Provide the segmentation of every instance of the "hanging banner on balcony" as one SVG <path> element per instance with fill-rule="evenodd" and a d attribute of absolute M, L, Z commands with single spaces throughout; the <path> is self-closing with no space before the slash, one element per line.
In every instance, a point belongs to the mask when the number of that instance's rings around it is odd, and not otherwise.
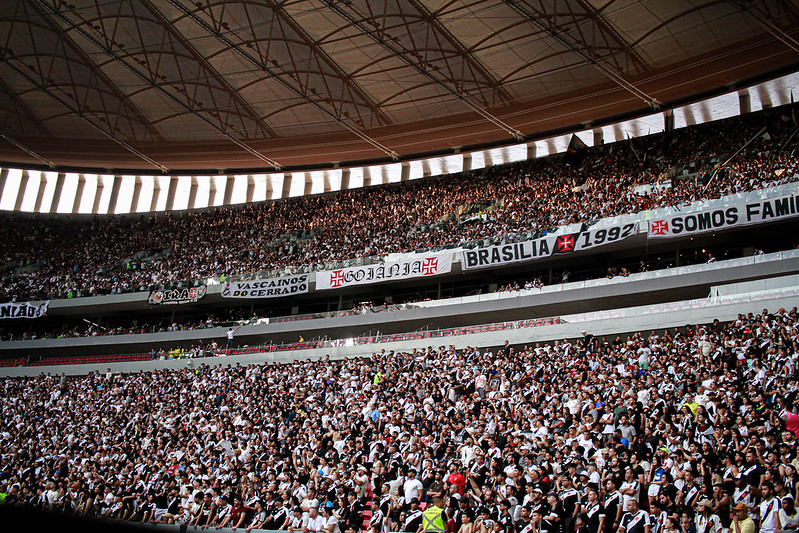
<path fill-rule="evenodd" d="M 322 272 L 316 275 L 316 290 L 335 289 L 350 286 L 433 276 L 450 272 L 452 264 L 452 253 L 430 256 L 421 256 L 417 258 L 374 265 L 362 266 Z"/>
<path fill-rule="evenodd" d="M 297 294 L 303 294 L 308 292 L 309 288 L 309 277 L 308 274 L 289 277 L 225 283 L 221 295 L 225 298 L 269 298 Z"/>
<path fill-rule="evenodd" d="M 22 302 L 6 303 L 0 304 L 0 319 L 6 319 L 27 318 L 29 319 L 43 317 L 47 312 L 49 301 L 45 301 L 44 303 L 37 305 L 32 304 L 29 302 Z"/>
<path fill-rule="evenodd" d="M 462 266 L 464 270 L 472 270 L 502 266 L 515 263 L 542 259 L 555 255 L 561 255 L 589 249 L 614 243 L 635 235 L 638 231 L 638 223 L 628 224 L 559 235 L 549 235 L 542 238 L 514 243 L 479 248 L 462 251 Z"/>
<path fill-rule="evenodd" d="M 205 296 L 207 289 L 205 285 L 188 288 L 180 288 L 164 290 L 155 290 L 151 291 L 148 300 L 148 304 L 153 305 L 177 305 L 197 302 Z"/>
<path fill-rule="evenodd" d="M 661 219 L 649 221 L 648 238 L 670 238 L 728 229 L 743 226 L 779 221 L 799 216 L 799 194 L 784 196 L 747 202 L 742 199 L 723 207 L 690 213 L 676 215 Z"/>

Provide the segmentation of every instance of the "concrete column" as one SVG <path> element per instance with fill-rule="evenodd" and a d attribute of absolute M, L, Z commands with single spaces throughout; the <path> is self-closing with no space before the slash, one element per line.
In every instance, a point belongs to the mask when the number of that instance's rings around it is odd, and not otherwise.
<path fill-rule="evenodd" d="M 401 165 L 401 177 L 400 181 L 405 182 L 409 180 L 410 178 L 410 163 L 408 162 L 402 162 Z"/>
<path fill-rule="evenodd" d="M 463 172 L 470 172 L 472 169 L 472 154 L 470 153 L 465 153 L 467 154 L 462 154 L 463 162 Z"/>
<path fill-rule="evenodd" d="M 248 204 L 253 202 L 255 187 L 255 181 L 253 175 L 248 175 L 247 178 L 246 197 L 246 201 Z"/>
<path fill-rule="evenodd" d="M 751 113 L 751 99 L 748 90 L 743 90 L 738 93 L 739 97 L 739 110 L 741 115 Z"/>
<path fill-rule="evenodd" d="M 343 168 L 342 171 L 341 190 L 348 190 L 350 187 L 350 179 L 351 173 L 349 168 Z"/>
<path fill-rule="evenodd" d="M 85 187 L 86 180 L 84 175 L 80 174 L 78 176 L 78 182 L 71 212 L 74 213 L 78 213 Z"/>
<path fill-rule="evenodd" d="M 47 185 L 47 181 L 46 176 L 43 171 L 40 175 L 40 183 L 34 207 L 34 212 L 41 212 L 45 190 Z"/>
<path fill-rule="evenodd" d="M 153 179 L 154 181 L 152 198 L 151 199 L 150 212 L 154 212 L 156 211 L 160 195 L 162 192 L 159 176 L 155 176 Z"/>
<path fill-rule="evenodd" d="M 58 173 L 52 201 L 51 203 L 49 212 L 53 213 L 57 211 L 60 200 L 61 195 L 65 181 L 65 173 Z"/>
<path fill-rule="evenodd" d="M 232 200 L 233 192 L 235 181 L 235 176 L 228 176 L 226 180 L 225 192 L 224 196 L 223 205 L 232 205 Z"/>
<path fill-rule="evenodd" d="M 532 159 L 536 157 L 537 153 L 537 146 L 535 142 L 531 142 L 527 143 L 527 157 L 528 159 Z"/>
<path fill-rule="evenodd" d="M 285 199 L 290 196 L 291 187 L 293 179 L 293 175 L 289 173 L 283 173 L 283 182 L 281 194 L 281 198 Z"/>
<path fill-rule="evenodd" d="M 130 212 L 133 213 L 137 212 L 140 198 L 141 194 L 141 190 L 143 185 L 141 176 L 135 176 L 134 188 L 131 201 Z"/>
<path fill-rule="evenodd" d="M 601 128 L 597 128 L 593 130 L 593 142 L 594 146 L 600 146 L 604 144 L 604 134 L 602 129 Z"/>
<path fill-rule="evenodd" d="M 310 195 L 313 189 L 313 172 L 305 172 L 300 174 L 304 176 L 304 195 L 306 196 Z"/>
<path fill-rule="evenodd" d="M 265 178 L 265 201 L 268 201 L 272 199 L 272 194 L 273 196 L 274 189 L 272 185 L 272 180 L 270 176 L 271 175 L 266 175 Z"/>
<path fill-rule="evenodd" d="M 120 176 L 115 175 L 112 179 L 111 191 L 110 196 L 110 200 L 108 208 L 108 214 L 114 214 L 116 210 L 122 181 Z"/>
<path fill-rule="evenodd" d="M 8 169 L 4 168 L 0 168 L 0 198 L 2 198 L 7 179 L 8 171 Z"/>
<path fill-rule="evenodd" d="M 673 110 L 669 109 L 669 110 L 664 111 L 663 116 L 664 114 L 664 128 L 666 132 L 673 132 L 675 123 L 674 118 Z"/>
<path fill-rule="evenodd" d="M 29 172 L 26 170 L 22 171 L 21 179 L 17 193 L 16 202 L 15 200 L 14 209 L 15 211 L 19 211 L 22 205 L 29 180 Z"/>
<path fill-rule="evenodd" d="M 198 189 L 198 177 L 191 177 L 191 183 L 189 196 L 188 209 L 192 209 L 196 207 L 196 200 Z"/>
<path fill-rule="evenodd" d="M 176 176 L 171 176 L 168 189 L 166 206 L 166 210 L 169 211 L 173 210 L 175 201 L 175 198 L 179 180 Z"/>

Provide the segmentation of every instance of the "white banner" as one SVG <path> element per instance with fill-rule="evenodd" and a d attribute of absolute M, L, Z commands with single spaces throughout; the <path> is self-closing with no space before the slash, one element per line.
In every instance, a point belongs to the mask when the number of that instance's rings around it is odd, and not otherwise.
<path fill-rule="evenodd" d="M 472 270 L 500 266 L 520 262 L 546 258 L 558 254 L 566 254 L 614 243 L 635 235 L 638 231 L 638 223 L 631 223 L 622 225 L 562 235 L 549 235 L 542 238 L 514 243 L 462 251 L 462 266 L 464 270 Z"/>
<path fill-rule="evenodd" d="M 669 238 L 727 229 L 737 227 L 783 220 L 799 216 L 799 193 L 775 198 L 746 202 L 742 199 L 727 206 L 690 213 L 674 215 L 667 218 L 649 221 L 648 234 L 649 238 Z"/>
<path fill-rule="evenodd" d="M 290 277 L 234 282 L 226 282 L 221 294 L 225 298 L 270 298 L 296 294 L 303 294 L 309 292 L 309 277 L 307 274 Z"/>
<path fill-rule="evenodd" d="M 317 273 L 316 278 L 316 289 L 320 290 L 340 288 L 350 286 L 430 276 L 449 273 L 452 265 L 452 253 L 431 256 L 423 256 L 413 259 L 374 265 L 355 267 Z"/>
<path fill-rule="evenodd" d="M 29 302 L 13 303 L 8 303 L 0 304 L 0 319 L 25 318 L 38 318 L 45 315 L 47 312 L 49 301 L 46 301 L 39 305 L 34 305 Z"/>

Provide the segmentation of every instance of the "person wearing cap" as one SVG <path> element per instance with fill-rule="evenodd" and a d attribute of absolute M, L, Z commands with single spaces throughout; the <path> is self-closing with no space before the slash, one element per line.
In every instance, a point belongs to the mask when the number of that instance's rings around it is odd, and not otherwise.
<path fill-rule="evenodd" d="M 637 499 L 630 499 L 627 504 L 627 512 L 623 515 L 618 528 L 618 533 L 651 533 L 651 524 L 649 514 L 639 508 Z"/>
<path fill-rule="evenodd" d="M 738 503 L 733 508 L 733 517 L 732 526 L 730 532 L 733 533 L 755 533 L 756 527 L 754 522 L 749 515 L 750 508 L 745 503 Z"/>
<path fill-rule="evenodd" d="M 695 522 L 697 533 L 718 533 L 722 528 L 720 517 L 712 512 L 712 501 L 706 498 L 698 499 L 696 506 L 698 511 L 695 517 Z"/>
<path fill-rule="evenodd" d="M 780 533 L 782 529 L 779 518 L 779 511 L 781 507 L 780 499 L 775 496 L 773 484 L 769 482 L 763 482 L 760 488 L 761 492 L 761 502 L 758 508 L 758 520 L 761 533 Z"/>
<path fill-rule="evenodd" d="M 433 505 L 429 507 L 422 512 L 422 523 L 418 528 L 417 533 L 446 533 L 446 525 L 448 521 L 446 513 L 442 506 L 443 505 L 443 501 L 440 497 L 433 500 Z"/>

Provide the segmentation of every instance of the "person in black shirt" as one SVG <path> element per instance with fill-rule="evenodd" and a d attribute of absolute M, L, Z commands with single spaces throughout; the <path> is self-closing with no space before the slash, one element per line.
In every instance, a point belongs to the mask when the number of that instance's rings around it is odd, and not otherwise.
<path fill-rule="evenodd" d="M 344 526 L 344 531 L 349 532 L 356 533 L 360 531 L 363 523 L 362 512 L 362 507 L 354 492 L 349 492 L 347 496 L 348 501 L 346 506 L 343 509 L 343 513 L 341 522 Z"/>
<path fill-rule="evenodd" d="M 587 488 L 587 502 L 581 506 L 581 517 L 586 533 L 601 533 L 604 529 L 604 523 L 606 518 L 604 505 L 600 502 L 598 491 L 592 488 Z"/>
<path fill-rule="evenodd" d="M 559 533 L 559 528 L 556 524 L 549 520 L 545 519 L 540 510 L 534 510 L 532 514 L 532 527 L 533 533 Z"/>
<path fill-rule="evenodd" d="M 532 533 L 533 527 L 531 520 L 531 515 L 530 508 L 523 506 L 520 510 L 520 517 L 515 524 L 515 533 Z"/>
<path fill-rule="evenodd" d="M 579 512 L 580 506 L 580 496 L 578 492 L 572 485 L 572 479 L 565 475 L 560 476 L 560 491 L 559 498 L 562 502 L 565 514 L 562 524 L 563 533 L 574 533 L 574 522 Z"/>
<path fill-rule="evenodd" d="M 607 479 L 605 484 L 606 494 L 603 504 L 605 508 L 605 516 L 604 529 L 605 533 L 615 533 L 621 520 L 622 512 L 622 496 L 617 490 L 617 485 L 612 477 Z"/>

